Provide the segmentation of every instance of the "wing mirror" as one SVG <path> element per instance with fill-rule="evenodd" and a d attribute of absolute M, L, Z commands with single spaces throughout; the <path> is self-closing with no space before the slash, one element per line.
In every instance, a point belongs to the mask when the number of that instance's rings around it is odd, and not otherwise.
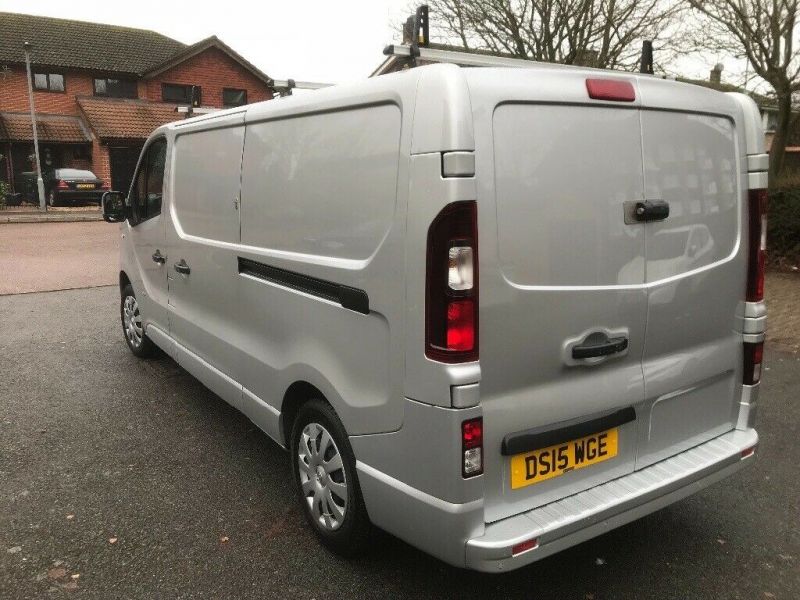
<path fill-rule="evenodd" d="M 124 221 L 128 218 L 129 214 L 128 208 L 125 201 L 125 196 L 122 192 L 114 191 L 108 191 L 103 194 L 101 199 L 103 219 L 107 222 L 112 223 L 116 223 Z"/>

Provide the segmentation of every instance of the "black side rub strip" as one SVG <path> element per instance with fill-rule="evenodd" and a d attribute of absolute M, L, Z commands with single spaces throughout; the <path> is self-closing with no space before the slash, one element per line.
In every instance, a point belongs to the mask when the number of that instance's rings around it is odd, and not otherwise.
<path fill-rule="evenodd" d="M 538 428 L 506 435 L 502 443 L 502 454 L 508 456 L 531 451 L 559 444 L 600 432 L 628 423 L 636 419 L 636 414 L 633 407 L 628 407 L 589 421 L 585 421 L 563 426 Z"/>
<path fill-rule="evenodd" d="M 363 290 L 331 282 L 275 267 L 238 256 L 238 269 L 240 274 L 244 274 L 316 296 L 339 303 L 344 308 L 364 314 L 370 314 L 368 294 Z"/>

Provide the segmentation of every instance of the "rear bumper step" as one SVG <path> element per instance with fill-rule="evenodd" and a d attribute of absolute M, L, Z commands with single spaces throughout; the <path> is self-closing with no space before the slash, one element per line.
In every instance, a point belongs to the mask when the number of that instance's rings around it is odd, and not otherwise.
<path fill-rule="evenodd" d="M 643 469 L 547 505 L 487 525 L 482 536 L 468 540 L 466 544 L 466 567 L 481 571 L 494 572 L 516 569 L 644 516 L 692 494 L 726 477 L 752 462 L 753 454 L 743 455 L 744 451 L 758 445 L 758 435 L 754 429 L 742 431 L 735 430 Z M 533 548 L 512 556 L 512 547 L 532 539 L 538 540 Z"/>

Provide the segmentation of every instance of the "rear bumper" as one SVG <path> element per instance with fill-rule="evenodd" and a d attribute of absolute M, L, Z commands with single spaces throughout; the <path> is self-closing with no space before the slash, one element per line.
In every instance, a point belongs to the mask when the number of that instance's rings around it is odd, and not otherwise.
<path fill-rule="evenodd" d="M 362 462 L 357 462 L 359 481 L 369 515 L 373 523 L 419 548 L 453 565 L 486 572 L 509 571 L 526 565 L 642 517 L 690 495 L 732 474 L 753 461 L 754 455 L 742 456 L 743 452 L 758 445 L 758 435 L 753 428 L 735 430 L 638 471 L 552 503 L 490 524 L 484 523 L 483 499 L 462 503 L 450 503 L 414 488 Z M 515 545 L 535 538 L 538 543 L 534 548 L 513 556 L 511 549 Z"/>
<path fill-rule="evenodd" d="M 465 565 L 469 568 L 487 572 L 509 571 L 526 565 L 642 517 L 690 495 L 732 474 L 753 461 L 754 454 L 743 457 L 742 452 L 757 446 L 758 436 L 754 428 L 743 431 L 735 430 L 641 470 L 539 508 L 487 525 L 483 535 L 466 541 Z M 512 557 L 511 549 L 514 545 L 535 538 L 538 543 L 534 548 Z"/>
<path fill-rule="evenodd" d="M 56 198 L 64 200 L 86 200 L 99 202 L 103 194 L 106 190 L 60 190 L 56 192 Z"/>

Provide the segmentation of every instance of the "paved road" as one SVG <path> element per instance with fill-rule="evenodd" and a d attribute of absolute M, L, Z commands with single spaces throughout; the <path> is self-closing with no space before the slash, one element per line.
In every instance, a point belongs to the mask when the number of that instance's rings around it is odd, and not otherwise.
<path fill-rule="evenodd" d="M 667 509 L 507 576 L 490 576 L 453 569 L 389 536 L 379 537 L 371 554 L 356 563 L 338 559 L 319 547 L 303 523 L 290 490 L 286 455 L 243 417 L 197 383 L 170 360 L 139 361 L 128 353 L 118 329 L 115 287 L 0 297 L 0 598 L 359 598 L 383 598 L 734 599 L 797 598 L 800 594 L 800 434 L 798 430 L 800 362 L 795 355 L 768 352 L 760 418 L 762 441 L 757 466 Z"/>
<path fill-rule="evenodd" d="M 119 227 L 103 222 L 0 224 L 0 295 L 36 291 L 55 290 L 113 284 L 118 280 L 118 245 Z"/>

